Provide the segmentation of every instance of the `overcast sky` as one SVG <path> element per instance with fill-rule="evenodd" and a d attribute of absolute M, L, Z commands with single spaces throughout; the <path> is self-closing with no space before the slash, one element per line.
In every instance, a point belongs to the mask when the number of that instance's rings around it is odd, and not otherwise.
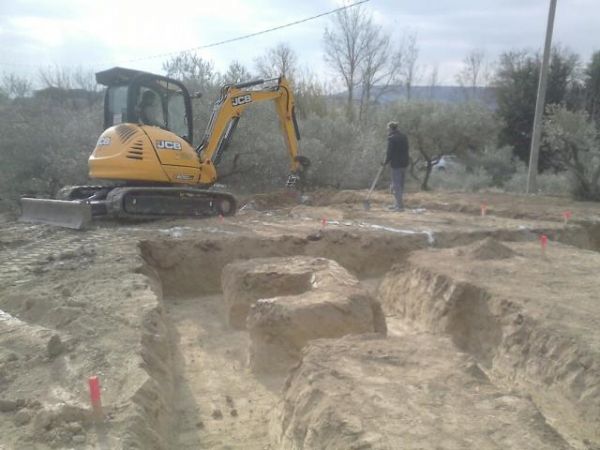
<path fill-rule="evenodd" d="M 283 1 L 279 0 L 168 0 L 0 0 L 0 72 L 16 72 L 22 74 L 37 74 L 39 67 L 55 66 L 79 66 L 95 70 L 108 68 L 116 65 L 159 72 L 166 57 L 152 58 L 153 56 L 204 45 L 284 24 L 325 12 L 341 5 L 343 1 L 327 0 Z M 479 48 L 484 50 L 489 60 L 493 61 L 502 51 L 525 48 L 540 49 L 543 45 L 549 0 L 372 0 L 362 6 L 398 41 L 405 32 L 417 33 L 422 80 L 424 85 L 433 66 L 438 66 L 439 84 L 454 84 L 454 78 L 464 56 L 472 49 Z M 201 51 L 200 55 L 212 61 L 217 69 L 224 71 L 232 60 L 238 60 L 252 69 L 254 59 L 279 42 L 288 43 L 298 54 L 300 63 L 323 77 L 332 75 L 323 60 L 322 41 L 324 28 L 332 23 L 329 16 L 260 36 Z M 593 51 L 600 50 L 600 0 L 558 0 L 554 39 L 581 55 L 586 62 Z"/>

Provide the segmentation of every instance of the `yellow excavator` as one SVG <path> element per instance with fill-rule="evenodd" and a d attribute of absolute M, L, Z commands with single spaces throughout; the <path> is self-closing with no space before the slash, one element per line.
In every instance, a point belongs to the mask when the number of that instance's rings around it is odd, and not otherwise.
<path fill-rule="evenodd" d="M 21 198 L 22 221 L 57 225 L 82 230 L 93 218 L 105 216 L 126 219 L 152 219 L 166 217 L 183 217 L 229 215 L 236 213 L 236 200 L 231 194 L 207 189 L 217 182 L 218 177 L 216 168 L 221 160 L 244 110 L 255 102 L 274 101 L 291 161 L 287 186 L 293 188 L 300 179 L 301 174 L 310 164 L 308 158 L 298 155 L 299 132 L 295 114 L 293 93 L 286 78 L 264 79 L 223 86 L 214 106 L 202 142 L 194 148 L 191 96 L 182 82 L 168 77 L 117 67 L 96 74 L 96 81 L 106 87 L 104 102 L 104 129 L 88 162 L 90 178 L 111 181 L 105 185 L 73 186 L 62 188 L 55 199 Z"/>

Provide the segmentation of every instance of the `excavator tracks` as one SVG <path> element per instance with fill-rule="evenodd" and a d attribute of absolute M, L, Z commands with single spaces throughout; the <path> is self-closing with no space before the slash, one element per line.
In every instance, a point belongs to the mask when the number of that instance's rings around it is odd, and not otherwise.
<path fill-rule="evenodd" d="M 235 214 L 237 207 L 235 198 L 228 193 L 185 187 L 130 186 L 126 187 L 104 186 L 72 186 L 61 189 L 56 200 L 25 198 L 21 199 L 22 214 L 20 221 L 36 223 L 43 223 L 77 229 L 85 229 L 94 218 L 115 218 L 121 220 L 149 220 L 165 218 L 176 218 L 229 216 Z"/>
<path fill-rule="evenodd" d="M 231 194 L 191 188 L 163 187 L 124 187 L 112 189 L 107 195 L 105 203 L 108 215 L 124 219 L 152 219 L 170 217 L 193 217 L 228 216 L 236 213 L 236 200 Z"/>

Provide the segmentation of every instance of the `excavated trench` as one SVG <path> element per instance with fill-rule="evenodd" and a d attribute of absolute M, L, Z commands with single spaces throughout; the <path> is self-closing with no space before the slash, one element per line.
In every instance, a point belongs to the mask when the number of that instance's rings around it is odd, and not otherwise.
<path fill-rule="evenodd" d="M 511 302 L 490 306 L 489 293 L 480 287 L 464 283 L 457 286 L 454 280 L 429 274 L 411 273 L 407 263 L 410 253 L 431 247 L 450 248 L 475 242 L 489 235 L 514 242 L 535 240 L 537 233 L 523 230 L 482 233 L 454 233 L 398 235 L 380 232 L 324 231 L 308 237 L 284 236 L 273 238 L 243 236 L 227 239 L 204 239 L 200 240 L 170 239 L 141 241 L 140 250 L 146 264 L 141 271 L 153 281 L 159 307 L 148 316 L 143 344 L 148 372 L 152 380 L 133 401 L 138 405 L 140 420 L 132 429 L 140 448 L 242 448 L 246 449 L 285 448 L 300 448 L 307 443 L 305 435 L 279 440 L 273 435 L 283 436 L 280 424 L 289 422 L 291 418 L 278 415 L 283 379 L 280 375 L 257 375 L 248 370 L 248 351 L 250 340 L 247 330 L 234 330 L 227 324 L 221 282 L 222 269 L 233 261 L 272 257 L 311 256 L 333 259 L 368 286 L 377 286 L 384 280 L 377 294 L 391 320 L 407 320 L 417 328 L 449 337 L 458 348 L 471 356 L 486 371 L 498 364 L 497 351 L 505 345 L 535 346 L 548 337 L 535 335 L 536 330 L 522 331 L 506 345 L 503 316 L 519 322 L 522 311 L 513 312 Z M 600 226 L 555 231 L 554 239 L 582 248 L 600 249 Z M 527 384 L 518 382 L 527 371 L 526 362 L 518 361 L 511 365 L 511 373 L 498 371 L 498 382 L 509 390 L 522 389 L 524 397 L 532 393 Z M 545 415 L 556 404 L 534 395 Z M 594 438 L 593 433 L 583 433 L 574 448 L 582 448 Z M 409 290 L 417 305 L 398 300 L 403 289 Z M 578 375 L 574 368 L 571 374 L 544 373 L 548 376 L 567 378 Z M 590 382 L 584 394 L 598 388 Z M 578 364 L 578 356 L 571 363 L 571 369 Z M 375 443 L 363 448 L 381 448 Z M 581 386 L 579 379 L 571 384 Z"/>
<path fill-rule="evenodd" d="M 164 339 L 145 339 L 147 370 L 157 382 L 149 395 L 143 395 L 142 408 L 154 432 L 162 430 L 161 436 L 152 433 L 150 439 L 140 427 L 137 441 L 143 446 L 152 441 L 162 442 L 165 448 L 233 448 L 256 449 L 270 448 L 269 421 L 279 399 L 283 378 L 281 374 L 252 374 L 248 368 L 249 335 L 247 331 L 234 329 L 227 324 L 221 284 L 222 268 L 236 260 L 303 255 L 325 257 L 335 260 L 361 278 L 381 277 L 392 265 L 403 261 L 412 250 L 429 246 L 427 235 L 391 236 L 380 233 L 369 235 L 345 232 L 326 232 L 305 239 L 291 236 L 276 238 L 240 237 L 229 239 L 144 241 L 140 243 L 141 253 L 147 265 L 143 272 L 160 284 L 161 289 L 155 289 L 161 306 L 146 336 L 166 336 L 169 343 L 167 356 Z M 148 399 L 157 403 L 152 406 Z"/>

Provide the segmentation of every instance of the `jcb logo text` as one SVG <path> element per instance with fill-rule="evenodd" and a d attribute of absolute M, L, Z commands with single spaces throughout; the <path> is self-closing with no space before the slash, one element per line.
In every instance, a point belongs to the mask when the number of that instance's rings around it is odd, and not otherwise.
<path fill-rule="evenodd" d="M 238 106 L 252 102 L 252 99 L 250 94 L 249 94 L 241 96 L 235 97 L 232 99 L 232 103 L 233 107 Z"/>
<path fill-rule="evenodd" d="M 160 149 L 181 150 L 182 148 L 180 143 L 178 142 L 163 140 L 157 140 L 156 143 L 156 149 Z"/>

